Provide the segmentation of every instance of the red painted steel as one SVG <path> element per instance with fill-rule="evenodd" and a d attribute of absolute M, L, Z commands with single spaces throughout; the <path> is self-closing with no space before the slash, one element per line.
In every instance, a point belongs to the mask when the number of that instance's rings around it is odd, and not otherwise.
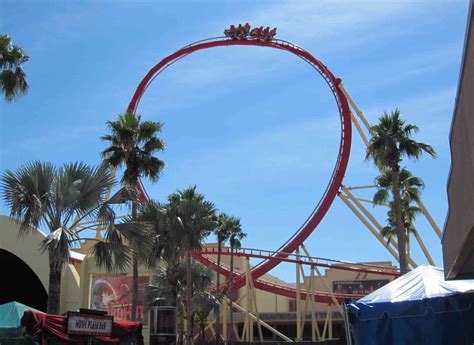
<path fill-rule="evenodd" d="M 253 281 L 255 288 L 290 298 L 296 299 L 296 290 L 294 287 L 290 287 L 275 283 L 272 283 L 261 279 L 257 279 Z M 230 274 L 229 268 L 222 265 L 218 266 L 216 261 L 206 255 L 195 253 L 193 255 L 198 261 L 207 266 L 210 267 L 221 274 L 227 276 Z M 322 303 L 332 304 L 334 303 L 329 292 L 313 291 L 315 301 Z M 363 297 L 363 295 L 349 294 L 339 294 L 335 293 L 334 295 L 338 302 L 343 303 L 348 299 L 357 300 Z M 300 295 L 302 299 L 306 299 L 309 294 L 307 293 L 305 289 L 300 290 Z M 234 279 L 240 276 L 245 278 L 245 274 L 233 272 Z M 211 292 L 216 292 L 216 287 Z M 226 284 L 223 284 L 222 288 Z"/>
<path fill-rule="evenodd" d="M 368 264 L 343 261 L 302 255 L 299 255 L 299 259 L 295 254 L 287 254 L 287 258 L 279 259 L 284 262 L 313 266 L 363 273 L 368 273 L 398 277 L 401 273 L 395 268 L 393 268 Z M 238 248 L 240 249 L 235 249 L 233 255 L 239 257 L 243 257 L 263 259 L 270 259 L 277 254 L 276 253 L 268 250 L 244 248 Z M 201 251 L 196 253 L 196 255 L 217 255 L 217 248 L 213 247 L 204 247 Z M 229 248 L 221 250 L 221 255 L 229 256 L 231 254 Z"/>
<path fill-rule="evenodd" d="M 304 60 L 317 70 L 327 83 L 335 98 L 339 111 L 341 123 L 341 132 L 340 145 L 337 162 L 327 188 L 320 201 L 312 213 L 304 223 L 293 235 L 288 241 L 279 248 L 277 254 L 269 259 L 263 261 L 252 269 L 252 278 L 255 280 L 279 264 L 281 260 L 297 249 L 313 231 L 320 222 L 329 209 L 339 190 L 346 170 L 349 158 L 351 145 L 351 115 L 347 99 L 338 86 L 341 80 L 335 77 L 323 63 L 301 48 L 291 43 L 281 40 L 263 41 L 251 39 L 237 40 L 229 39 L 224 37 L 200 41 L 187 46 L 164 58 L 149 71 L 140 83 L 126 111 L 135 113 L 141 98 L 148 86 L 158 74 L 172 64 L 185 56 L 197 51 L 212 48 L 226 46 L 258 46 L 278 49 L 290 52 Z M 236 276 L 233 288 L 238 289 L 245 284 L 245 276 Z M 139 189 L 144 199 L 148 198 L 141 183 Z"/>

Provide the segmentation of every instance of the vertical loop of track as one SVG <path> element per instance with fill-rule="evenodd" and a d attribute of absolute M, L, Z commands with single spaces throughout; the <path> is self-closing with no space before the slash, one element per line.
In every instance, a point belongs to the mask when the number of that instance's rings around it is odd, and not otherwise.
<path fill-rule="evenodd" d="M 348 163 L 351 145 L 351 115 L 347 100 L 344 94 L 339 88 L 340 79 L 336 78 L 324 64 L 305 50 L 289 42 L 282 40 L 261 41 L 252 39 L 236 40 L 223 37 L 217 37 L 196 42 L 187 46 L 164 58 L 149 71 L 138 86 L 129 104 L 127 111 L 135 113 L 142 96 L 152 81 L 164 70 L 182 58 L 196 51 L 225 46 L 258 46 L 283 50 L 298 56 L 309 64 L 321 75 L 328 85 L 335 99 L 339 112 L 341 124 L 341 132 L 340 143 L 337 161 L 328 185 L 321 199 L 304 223 L 276 252 L 274 256 L 261 262 L 252 269 L 252 279 L 257 279 L 279 264 L 282 258 L 286 258 L 288 254 L 294 252 L 309 236 L 327 213 L 341 186 Z M 238 289 L 245 284 L 245 276 L 241 275 L 234 278 L 234 288 Z M 141 182 L 138 187 L 142 200 L 148 200 L 149 198 Z M 204 255 L 198 255 L 198 259 L 212 267 L 210 262 Z"/>

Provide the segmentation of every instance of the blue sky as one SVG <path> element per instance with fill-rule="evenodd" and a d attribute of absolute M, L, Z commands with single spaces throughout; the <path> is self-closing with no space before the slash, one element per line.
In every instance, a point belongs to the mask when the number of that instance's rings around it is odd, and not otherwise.
<path fill-rule="evenodd" d="M 463 45 L 468 1 L 281 1 L 168 1 L 56 1 L 1 1 L 1 32 L 9 34 L 32 58 L 25 66 L 30 86 L 28 95 L 11 104 L 0 103 L 1 129 L 0 165 L 2 171 L 36 159 L 60 163 L 78 160 L 97 165 L 105 144 L 98 138 L 106 131 L 105 122 L 125 110 L 139 82 L 153 65 L 183 46 L 200 39 L 218 36 L 231 24 L 246 23 L 278 27 L 278 37 L 300 45 L 325 63 L 344 84 L 372 124 L 383 111 L 399 107 L 405 119 L 422 129 L 415 139 L 432 144 L 440 155 L 436 160 L 426 157 L 417 163 L 406 162 L 407 167 L 425 180 L 424 201 L 439 225 L 443 226 L 447 208 L 446 183 L 450 162 L 448 139 Z M 167 148 L 161 158 L 167 163 L 163 176 L 157 184 L 145 183 L 150 196 L 163 201 L 170 192 L 195 184 L 220 209 L 241 218 L 249 237 L 243 242 L 246 247 L 276 249 L 301 225 L 319 200 L 332 171 L 338 146 L 339 127 L 337 109 L 328 88 L 312 68 L 288 53 L 253 47 L 228 47 L 199 52 L 180 61 L 157 78 L 143 97 L 138 111 L 144 118 L 164 122 L 163 135 Z M 336 199 L 328 214 L 306 243 L 312 255 L 354 261 L 391 260 L 387 252 L 340 200 Z M 344 183 L 348 185 L 370 185 L 378 171 L 364 160 L 364 146 L 356 134 Z M 438 265 L 442 265 L 441 244 L 424 218 L 419 218 L 417 226 Z M 282 264 L 272 272 L 289 281 L 294 280 L 294 268 Z M 385 210 L 369 206 L 383 223 Z M 419 263 L 425 262 L 417 246 L 412 254 Z M 1 205 L 0 213 L 7 214 L 6 206 Z M 372 197 L 366 191 L 359 196 Z"/>

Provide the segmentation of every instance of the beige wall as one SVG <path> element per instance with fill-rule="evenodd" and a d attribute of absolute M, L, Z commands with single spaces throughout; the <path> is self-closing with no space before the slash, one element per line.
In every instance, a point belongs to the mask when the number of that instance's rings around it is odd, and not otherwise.
<path fill-rule="evenodd" d="M 39 231 L 33 230 L 25 236 L 19 237 L 19 224 L 12 220 L 6 216 L 0 216 L 0 229 L 1 233 L 0 240 L 0 248 L 8 251 L 22 259 L 36 274 L 42 283 L 47 292 L 49 284 L 48 282 L 49 272 L 48 256 L 43 254 L 39 250 L 39 246 L 45 235 Z"/>
<path fill-rule="evenodd" d="M 35 273 L 43 285 L 46 291 L 48 291 L 49 282 L 49 262 L 47 253 L 43 253 L 39 250 L 40 244 L 46 235 L 39 230 L 35 229 L 21 237 L 18 236 L 19 232 L 19 224 L 8 217 L 0 215 L 0 248 L 14 254 L 25 262 Z M 61 289 L 60 312 L 62 313 L 68 310 L 73 310 L 79 307 L 80 296 L 79 283 L 80 279 L 78 273 L 73 264 L 69 264 L 64 267 L 62 276 Z"/>
<path fill-rule="evenodd" d="M 10 251 L 28 264 L 38 276 L 47 291 L 49 268 L 47 255 L 41 253 L 38 249 L 41 241 L 45 235 L 37 230 L 21 238 L 17 237 L 19 225 L 4 216 L 0 216 L 0 229 L 2 233 L 0 240 L 0 248 Z M 89 308 L 91 276 L 107 273 L 104 269 L 97 267 L 93 258 L 87 255 L 81 264 L 75 262 L 66 266 L 63 272 L 61 290 L 61 313 L 81 307 Z M 256 290 L 259 312 L 288 312 L 290 305 L 289 298 L 277 295 L 264 291 Z M 330 269 L 325 271 L 325 278 L 331 289 L 333 281 L 338 280 L 381 279 L 386 279 L 388 276 L 371 275 L 362 275 L 354 272 Z M 241 257 L 234 257 L 234 264 L 236 271 L 243 272 L 246 266 L 245 259 Z M 279 279 L 267 273 L 262 278 L 267 281 L 288 286 L 295 286 Z M 315 278 L 316 291 L 327 291 L 320 278 Z M 140 265 L 139 271 L 140 275 L 150 276 L 153 272 Z M 223 255 L 222 260 L 223 264 L 230 264 L 230 257 Z M 327 306 L 323 304 L 318 304 L 318 311 L 326 311 Z M 377 263 L 377 264 L 391 266 L 389 262 Z M 246 292 L 242 288 L 239 293 L 240 297 Z M 87 253 L 87 243 L 84 247 L 84 252 Z M 245 298 L 240 304 L 245 307 Z M 305 268 L 308 276 L 310 271 Z M 224 282 L 224 276 L 220 280 Z"/>

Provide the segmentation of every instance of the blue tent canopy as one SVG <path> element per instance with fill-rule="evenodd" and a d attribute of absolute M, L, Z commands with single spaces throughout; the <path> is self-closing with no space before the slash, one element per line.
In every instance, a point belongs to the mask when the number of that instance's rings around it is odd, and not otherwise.
<path fill-rule="evenodd" d="M 23 334 L 21 324 L 21 319 L 23 315 L 26 310 L 32 310 L 30 311 L 41 312 L 18 302 L 10 302 L 5 304 L 0 305 L 0 338 L 10 338 L 21 337 Z"/>
<path fill-rule="evenodd" d="M 358 301 L 347 306 L 349 319 L 354 340 L 356 345 L 407 345 L 411 344 L 422 345 L 436 345 L 446 344 L 461 345 L 474 343 L 474 281 L 445 281 L 443 269 L 431 266 L 423 265 L 377 290 Z"/>

